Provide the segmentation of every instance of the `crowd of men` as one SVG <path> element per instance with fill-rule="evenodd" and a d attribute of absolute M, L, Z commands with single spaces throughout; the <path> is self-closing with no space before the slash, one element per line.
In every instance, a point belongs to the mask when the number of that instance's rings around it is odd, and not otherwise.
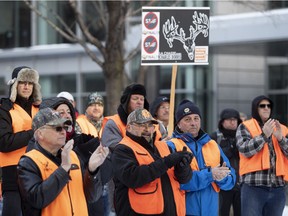
<path fill-rule="evenodd" d="M 178 216 L 191 215 L 216 216 L 243 215 L 247 216 L 272 215 L 281 216 L 285 206 L 285 187 L 288 180 L 288 150 L 287 127 L 273 117 L 273 101 L 268 97 L 263 95 L 255 97 L 251 104 L 251 119 L 240 119 L 240 112 L 229 107 L 221 111 L 217 130 L 208 135 L 201 126 L 203 117 L 200 108 L 192 101 L 185 99 L 176 106 L 174 130 L 172 136 L 168 136 L 170 98 L 158 95 L 150 105 L 146 97 L 146 90 L 143 85 L 135 83 L 126 86 L 122 94 L 118 108 L 113 116 L 104 116 L 104 98 L 96 92 L 89 94 L 84 114 L 77 112 L 75 98 L 68 92 L 60 92 L 57 96 L 42 99 L 38 73 L 35 69 L 25 66 L 14 68 L 9 84 L 9 97 L 0 99 L 0 162 L 2 177 L 3 216 L 38 216 L 65 215 L 84 216 L 101 215 L 105 216 L 114 215 L 122 216 L 133 215 L 157 215 Z"/>

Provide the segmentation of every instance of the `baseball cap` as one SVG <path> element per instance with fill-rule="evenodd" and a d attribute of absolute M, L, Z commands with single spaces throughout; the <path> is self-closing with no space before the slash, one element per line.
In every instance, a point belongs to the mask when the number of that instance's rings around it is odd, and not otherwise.
<path fill-rule="evenodd" d="M 59 113 L 54 110 L 50 108 L 45 108 L 40 110 L 39 110 L 33 119 L 32 126 L 33 131 L 35 131 L 41 127 L 46 126 L 44 125 L 55 126 L 59 126 L 64 124 L 68 125 L 72 125 L 72 123 L 69 119 L 63 118 L 61 117 Z"/>
<path fill-rule="evenodd" d="M 154 124 L 158 124 L 158 120 L 157 122 L 152 116 L 149 111 L 143 108 L 139 108 L 141 109 L 137 109 L 130 113 L 127 119 L 127 124 L 135 123 L 140 124 L 148 122 L 152 122 Z"/>
<path fill-rule="evenodd" d="M 66 91 L 64 91 L 60 92 L 57 96 L 57 97 L 61 97 L 65 98 L 70 101 L 74 102 L 74 98 L 73 95 Z"/>

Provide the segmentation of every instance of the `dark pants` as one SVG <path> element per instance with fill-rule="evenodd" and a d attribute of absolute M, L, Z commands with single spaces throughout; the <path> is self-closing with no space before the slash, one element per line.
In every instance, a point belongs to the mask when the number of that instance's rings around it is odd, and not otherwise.
<path fill-rule="evenodd" d="M 234 216 L 241 216 L 241 201 L 240 192 L 240 188 L 235 188 L 229 191 L 225 191 L 221 190 L 219 196 L 220 206 L 219 211 L 219 215 L 222 216 L 229 216 L 230 214 L 230 209 L 232 205 L 233 209 Z"/>
<path fill-rule="evenodd" d="M 99 200 L 93 203 L 88 203 L 88 208 L 89 216 L 109 216 L 110 209 L 109 207 L 109 203 L 107 187 L 105 185 L 104 188 L 102 196 L 99 199 Z"/>
<path fill-rule="evenodd" d="M 6 191 L 4 192 L 3 193 L 3 205 L 2 216 L 22 216 L 21 204 L 21 200 L 19 192 L 15 191 Z"/>
<path fill-rule="evenodd" d="M 286 198 L 285 195 L 285 187 L 260 187 L 250 186 L 244 183 L 241 188 L 241 211 L 243 216 L 271 216 L 271 215 L 276 216 L 282 216 L 285 205 Z"/>

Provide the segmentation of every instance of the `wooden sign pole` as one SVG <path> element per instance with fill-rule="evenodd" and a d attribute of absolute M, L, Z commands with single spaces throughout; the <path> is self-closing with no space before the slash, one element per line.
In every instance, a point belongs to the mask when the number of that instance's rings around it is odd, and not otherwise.
<path fill-rule="evenodd" d="M 177 65 L 172 65 L 172 75 L 171 84 L 170 101 L 169 116 L 168 133 L 169 138 L 172 134 L 174 130 L 174 116 L 175 98 L 175 87 L 176 83 L 177 69 Z"/>

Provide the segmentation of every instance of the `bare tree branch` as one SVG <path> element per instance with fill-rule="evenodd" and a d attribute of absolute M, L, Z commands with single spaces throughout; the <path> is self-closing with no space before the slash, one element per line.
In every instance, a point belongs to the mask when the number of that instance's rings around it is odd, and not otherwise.
<path fill-rule="evenodd" d="M 139 42 L 136 47 L 137 48 L 135 48 L 131 51 L 129 53 L 125 59 L 124 60 L 125 64 L 126 63 L 133 59 L 136 55 L 140 53 L 141 49 L 141 41 L 139 41 Z"/>
<path fill-rule="evenodd" d="M 45 16 L 35 7 L 27 0 L 23 0 L 29 8 L 33 11 L 40 17 L 44 20 L 54 29 L 64 37 L 68 40 L 72 42 L 78 42 L 76 35 L 72 34 L 73 35 L 68 35 L 66 32 L 61 29 L 55 24 L 46 16 Z M 64 23 L 62 19 L 57 15 L 56 14 L 56 18 L 59 20 L 62 20 L 62 24 Z M 67 31 L 70 33 L 71 33 L 71 31 Z M 66 26 L 68 25 L 63 25 Z"/>
<path fill-rule="evenodd" d="M 77 36 L 71 29 L 63 20 L 59 15 L 53 12 L 53 10 L 49 10 L 48 8 L 43 5 L 40 6 L 45 7 L 46 10 L 53 14 L 60 23 L 69 34 L 68 34 L 64 31 L 47 17 L 48 16 L 45 16 L 35 7 L 27 0 L 23 0 L 29 8 L 33 11 L 40 17 L 50 25 L 56 31 L 64 37 L 71 42 L 75 43 L 79 43 L 84 49 L 88 56 L 101 67 L 103 67 L 103 61 L 101 61 L 89 47 L 86 41 L 78 37 Z"/>
<path fill-rule="evenodd" d="M 70 0 L 69 2 L 75 14 L 77 22 L 78 23 L 80 28 L 81 28 L 82 32 L 86 38 L 87 38 L 89 42 L 93 44 L 97 47 L 104 57 L 105 60 L 107 58 L 107 54 L 106 53 L 105 48 L 100 41 L 91 34 L 85 23 L 81 14 L 77 8 L 77 2 L 74 0 Z"/>

